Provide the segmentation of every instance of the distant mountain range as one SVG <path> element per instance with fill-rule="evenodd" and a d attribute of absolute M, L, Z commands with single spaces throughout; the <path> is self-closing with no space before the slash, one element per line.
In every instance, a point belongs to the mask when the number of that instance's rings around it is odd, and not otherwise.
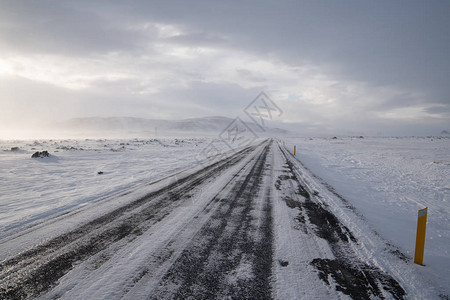
<path fill-rule="evenodd" d="M 171 120 L 151 119 L 128 117 L 110 117 L 106 118 L 100 117 L 74 118 L 67 121 L 57 123 L 52 126 L 64 131 L 83 132 L 94 132 L 149 133 L 156 133 L 161 134 L 178 132 L 201 133 L 220 133 L 235 120 L 227 117 L 213 116 L 211 117 L 194 118 L 179 120 Z M 281 134 L 286 134 L 290 131 L 278 128 L 266 128 L 263 130 L 254 123 L 244 122 L 248 127 L 256 133 Z"/>

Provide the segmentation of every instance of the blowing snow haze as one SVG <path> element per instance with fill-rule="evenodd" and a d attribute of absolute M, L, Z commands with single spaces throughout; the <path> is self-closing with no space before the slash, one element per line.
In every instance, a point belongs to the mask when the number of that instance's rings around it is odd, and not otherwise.
<path fill-rule="evenodd" d="M 175 120 L 149 119 L 122 117 L 100 118 L 96 117 L 90 118 L 76 118 L 63 122 L 48 125 L 48 132 L 52 132 L 52 128 L 57 128 L 55 134 L 63 132 L 65 136 L 104 137 L 119 137 L 142 136 L 152 137 L 177 136 L 183 136 L 187 135 L 191 136 L 202 135 L 216 136 L 225 130 L 234 120 L 230 118 L 217 116 L 215 117 L 191 118 L 192 119 Z M 284 135 L 293 133 L 283 129 L 273 127 L 268 127 L 263 130 L 253 123 L 245 122 L 245 124 L 254 134 L 263 136 L 270 135 Z"/>
<path fill-rule="evenodd" d="M 74 118 L 130 116 L 147 119 L 179 120 L 217 115 L 233 118 L 243 115 L 243 109 L 262 91 L 266 91 L 284 112 L 278 122 L 295 123 L 292 127 L 312 135 L 324 132 L 400 135 L 430 135 L 450 130 L 450 56 L 450 17 L 450 3 L 446 1 L 371 2 L 355 1 L 338 2 L 334 1 L 191 1 L 188 6 L 184 1 L 44 1 L 34 2 L 1 0 L 0 8 L 0 138 L 12 137 L 17 130 L 39 130 L 42 124 L 62 122 Z"/>

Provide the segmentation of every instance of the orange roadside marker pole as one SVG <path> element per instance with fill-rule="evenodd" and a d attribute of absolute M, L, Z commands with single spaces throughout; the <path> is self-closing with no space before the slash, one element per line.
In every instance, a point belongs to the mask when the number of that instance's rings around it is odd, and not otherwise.
<path fill-rule="evenodd" d="M 296 154 L 296 146 L 294 146 L 294 157 Z"/>
<path fill-rule="evenodd" d="M 424 250 L 425 240 L 426 229 L 427 217 L 427 211 L 428 207 L 425 208 L 418 211 L 418 221 L 417 226 L 416 241 L 415 250 L 414 263 L 421 265 L 423 265 Z"/>

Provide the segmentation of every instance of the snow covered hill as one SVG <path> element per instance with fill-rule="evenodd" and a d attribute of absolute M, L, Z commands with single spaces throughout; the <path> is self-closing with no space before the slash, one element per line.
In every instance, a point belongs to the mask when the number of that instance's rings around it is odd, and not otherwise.
<path fill-rule="evenodd" d="M 51 127 L 70 132 L 111 132 L 129 133 L 158 134 L 162 135 L 167 134 L 172 134 L 177 132 L 186 133 L 184 132 L 195 133 L 219 133 L 226 129 L 233 121 L 234 119 L 226 117 L 215 116 L 210 117 L 194 118 L 179 120 L 148 119 L 129 117 L 113 117 L 105 118 L 99 117 L 79 118 L 75 118 L 52 125 Z M 268 128 L 263 130 L 253 123 L 244 122 L 250 129 L 256 133 L 266 132 L 272 134 L 285 134 L 289 131 L 279 128 Z"/>

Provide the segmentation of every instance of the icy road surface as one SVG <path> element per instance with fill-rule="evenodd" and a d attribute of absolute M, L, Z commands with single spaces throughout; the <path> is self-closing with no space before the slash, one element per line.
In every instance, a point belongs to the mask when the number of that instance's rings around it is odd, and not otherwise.
<path fill-rule="evenodd" d="M 406 298 L 439 299 L 439 292 L 430 283 L 420 280 L 413 265 L 400 250 L 388 243 L 361 218 L 347 201 L 313 175 L 281 145 L 271 139 L 245 148 L 220 160 L 214 160 L 156 181 L 96 202 L 87 209 L 80 207 L 4 235 L 1 240 L 0 283 L 0 299 L 32 298 L 53 299 L 99 299 L 224 298 L 286 299 L 375 298 L 401 299 Z"/>

